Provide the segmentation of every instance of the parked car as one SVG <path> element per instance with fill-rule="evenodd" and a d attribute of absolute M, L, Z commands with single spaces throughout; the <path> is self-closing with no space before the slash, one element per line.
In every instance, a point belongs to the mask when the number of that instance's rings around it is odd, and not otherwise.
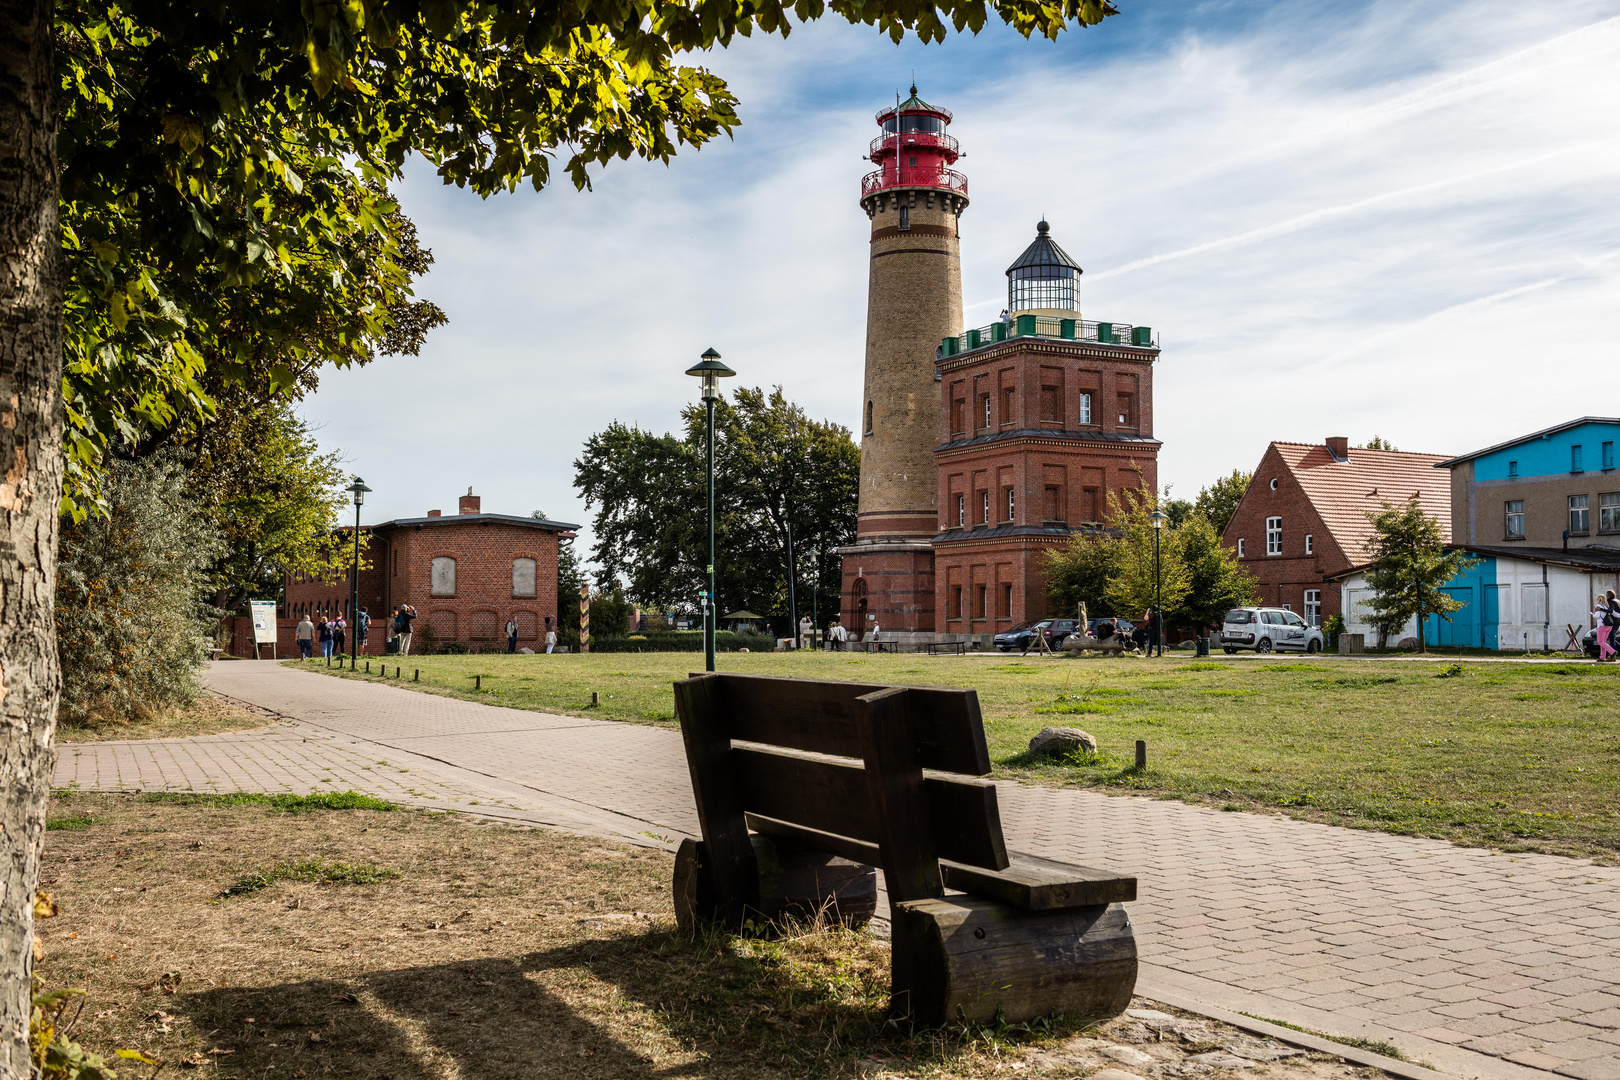
<path fill-rule="evenodd" d="M 1129 640 L 1136 628 L 1136 624 L 1130 620 L 1117 617 L 1103 616 L 1089 619 L 1088 624 L 1088 636 L 1096 637 L 1097 627 L 1104 622 L 1113 622 L 1119 635 Z"/>
<path fill-rule="evenodd" d="M 1286 609 L 1253 607 L 1229 610 L 1224 617 L 1219 640 L 1227 654 L 1233 654 L 1242 649 L 1251 649 L 1258 653 L 1288 650 L 1316 653 L 1323 648 L 1324 639 L 1321 631 L 1308 625 L 1300 616 Z"/>
<path fill-rule="evenodd" d="M 1005 652 L 1015 649 L 1024 651 L 1031 647 L 1037 633 L 1044 634 L 1049 648 L 1056 650 L 1067 637 L 1074 633 L 1078 625 L 1078 619 L 1049 619 L 1024 624 L 994 636 L 993 643 L 998 650 Z"/>

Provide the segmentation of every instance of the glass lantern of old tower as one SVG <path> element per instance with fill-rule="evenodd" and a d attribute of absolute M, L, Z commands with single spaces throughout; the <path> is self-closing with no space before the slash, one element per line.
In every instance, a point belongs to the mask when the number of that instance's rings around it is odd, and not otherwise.
<path fill-rule="evenodd" d="M 1049 223 L 1042 219 L 1037 226 L 1037 237 L 1008 269 L 1008 311 L 1014 317 L 1021 315 L 1073 320 L 1079 318 L 1080 280 L 1083 269 L 1049 236 Z"/>

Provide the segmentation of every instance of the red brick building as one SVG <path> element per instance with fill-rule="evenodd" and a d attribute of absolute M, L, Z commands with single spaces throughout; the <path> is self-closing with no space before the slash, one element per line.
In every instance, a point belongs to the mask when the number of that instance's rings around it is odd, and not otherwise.
<path fill-rule="evenodd" d="M 1263 604 L 1296 611 L 1314 625 L 1342 611 L 1338 581 L 1329 580 L 1368 560 L 1366 542 L 1374 533 L 1365 513 L 1379 511 L 1384 501 L 1400 505 L 1416 494 L 1425 512 L 1439 521 L 1445 541 L 1451 540 L 1451 496 L 1449 475 L 1435 468 L 1447 455 L 1350 448 L 1346 437 L 1331 437 L 1319 444 L 1273 442 L 1267 449 L 1244 496 L 1223 533 L 1222 544 L 1237 552 L 1240 562 L 1258 581 Z"/>
<path fill-rule="evenodd" d="M 374 620 L 365 655 L 384 653 L 387 618 L 397 604 L 410 603 L 418 612 L 415 650 L 430 637 L 438 644 L 453 641 L 474 647 L 502 643 L 506 621 L 517 620 L 520 646 L 534 647 L 543 637 L 546 618 L 558 619 L 558 556 L 561 545 L 574 539 L 578 525 L 535 518 L 482 513 L 481 499 L 470 491 L 459 499 L 457 515 L 447 517 L 432 509 L 424 517 L 397 519 L 370 526 L 363 552 L 368 566 L 359 576 L 359 603 Z M 311 580 L 289 575 L 278 615 L 278 651 L 281 656 L 296 655 L 295 627 L 303 617 L 342 614 L 352 622 L 349 575 L 333 580 Z M 251 631 L 241 627 L 248 620 L 238 619 L 235 653 L 252 655 Z"/>

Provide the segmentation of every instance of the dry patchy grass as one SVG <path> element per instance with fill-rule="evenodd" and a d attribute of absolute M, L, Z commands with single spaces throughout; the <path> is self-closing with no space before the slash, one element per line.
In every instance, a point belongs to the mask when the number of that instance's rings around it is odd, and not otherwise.
<path fill-rule="evenodd" d="M 266 727 L 272 720 L 207 694 L 201 694 L 191 705 L 164 710 L 143 717 L 122 719 L 102 717 L 85 724 L 58 724 L 55 740 L 59 743 L 77 743 L 112 740 L 141 740 L 179 738 Z"/>

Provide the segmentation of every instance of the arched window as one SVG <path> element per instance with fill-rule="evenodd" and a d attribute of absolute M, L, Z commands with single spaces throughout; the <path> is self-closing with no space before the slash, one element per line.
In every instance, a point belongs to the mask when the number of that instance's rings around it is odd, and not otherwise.
<path fill-rule="evenodd" d="M 512 596 L 517 597 L 536 597 L 536 560 L 528 557 L 519 557 L 513 559 L 512 570 Z"/>
<path fill-rule="evenodd" d="M 437 597 L 452 597 L 456 595 L 456 559 L 448 556 L 439 556 L 432 559 L 431 568 L 431 584 L 430 595 Z"/>

